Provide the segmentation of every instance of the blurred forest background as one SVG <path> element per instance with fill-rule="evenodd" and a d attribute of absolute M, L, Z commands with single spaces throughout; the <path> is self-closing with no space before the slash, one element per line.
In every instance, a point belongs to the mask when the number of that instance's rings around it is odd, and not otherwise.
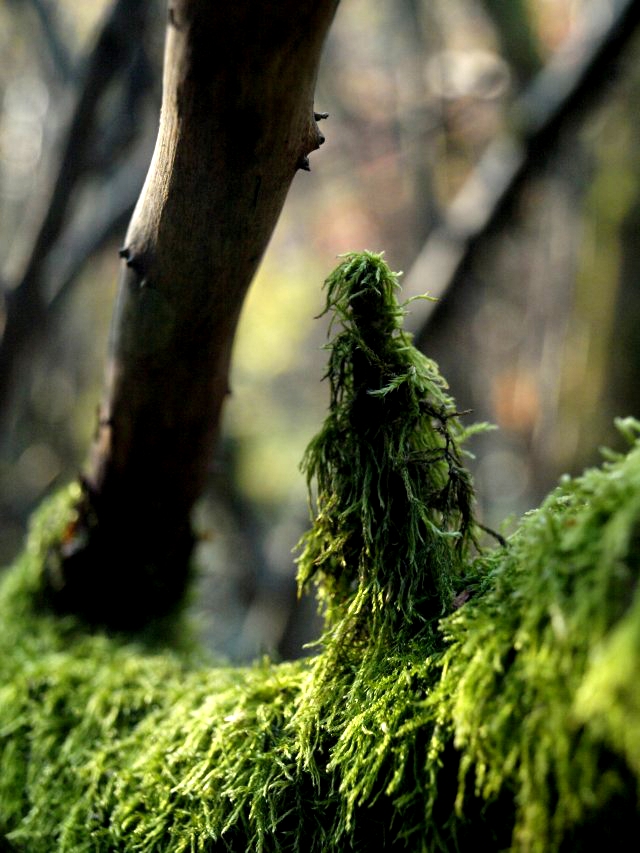
<path fill-rule="evenodd" d="M 312 173 L 299 173 L 243 313 L 219 453 L 212 462 L 209 489 L 198 509 L 200 582 L 195 606 L 206 641 L 223 654 L 240 661 L 265 651 L 289 658 L 316 634 L 314 601 L 296 602 L 292 548 L 308 523 L 306 489 L 297 463 L 324 416 L 329 393 L 323 382 L 326 331 L 321 284 L 345 250 L 384 250 L 392 269 L 404 270 L 405 296 L 427 292 L 441 296 L 440 303 L 413 302 L 409 324 L 423 350 L 438 361 L 469 421 L 490 420 L 499 429 L 474 440 L 474 469 L 484 522 L 494 527 L 534 506 L 561 475 L 597 461 L 599 445 L 618 446 L 613 416 L 640 413 L 640 109 L 640 2 L 614 0 L 343 0 L 326 48 L 315 106 L 331 116 L 322 126 L 328 141 L 311 159 Z M 152 0 L 3 0 L 0 10 L 0 281 L 7 297 L 0 357 L 0 565 L 7 564 L 20 549 L 28 515 L 45 495 L 80 472 L 95 425 L 122 239 L 152 152 L 159 110 L 165 3 Z"/>

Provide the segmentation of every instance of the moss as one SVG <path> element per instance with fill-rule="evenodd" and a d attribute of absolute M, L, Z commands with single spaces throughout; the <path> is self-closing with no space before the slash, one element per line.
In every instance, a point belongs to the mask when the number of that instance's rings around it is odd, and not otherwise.
<path fill-rule="evenodd" d="M 472 599 L 442 625 L 449 646 L 443 658 L 443 676 L 428 702 L 461 754 L 458 812 L 463 813 L 469 784 L 487 802 L 508 789 L 515 804 L 515 848 L 540 851 L 559 848 L 566 834 L 591 821 L 597 811 L 605 821 L 607 805 L 626 798 L 628 820 L 636 820 L 638 764 L 632 761 L 640 732 L 637 698 L 640 611 L 636 602 L 640 547 L 640 448 L 636 442 L 632 451 L 576 479 L 566 479 L 539 509 L 525 517 L 506 550 L 500 550 L 477 561 L 486 578 L 484 593 Z M 628 421 L 625 426 L 637 433 L 640 425 Z"/>
<path fill-rule="evenodd" d="M 277 733 L 303 665 L 264 666 L 241 670 L 212 665 L 195 654 L 133 642 L 128 638 L 86 634 L 72 618 L 61 620 L 43 613 L 29 614 L 23 606 L 34 586 L 38 555 L 46 549 L 46 538 L 55 531 L 64 499 L 42 509 L 35 523 L 26 556 L 4 583 L 1 605 L 5 623 L 0 643 L 3 686 L 0 690 L 0 809 L 2 828 L 16 848 L 30 851 L 201 850 L 230 823 L 234 812 L 244 813 L 251 781 L 268 783 L 269 774 L 276 776 L 284 765 L 267 754 L 268 730 Z M 243 765 L 232 743 L 240 739 L 247 749 Z M 263 753 L 264 780 L 252 757 Z M 234 795 L 225 796 L 225 786 L 236 784 Z M 211 801 L 210 792 L 218 788 L 218 795 Z"/>
<path fill-rule="evenodd" d="M 330 346 L 331 405 L 328 420 L 305 457 L 305 470 L 314 487 L 313 524 L 301 547 L 300 582 L 316 582 L 327 623 L 316 656 L 302 662 L 235 668 L 213 663 L 193 648 L 181 620 L 160 622 L 141 635 L 112 635 L 89 630 L 79 619 L 49 614 L 42 596 L 42 575 L 51 544 L 64 538 L 78 503 L 75 485 L 42 507 L 34 520 L 24 554 L 6 575 L 0 592 L 0 831 L 18 851 L 333 851 L 379 849 L 439 850 L 510 849 L 517 851 L 589 850 L 639 831 L 637 779 L 640 773 L 640 595 L 636 592 L 640 552 L 640 427 L 632 421 L 621 422 L 633 449 L 576 479 L 565 479 L 539 509 L 526 516 L 506 546 L 474 555 L 473 487 L 461 463 L 464 432 L 436 366 L 415 351 L 400 326 L 403 309 L 395 302 L 396 281 L 377 255 L 348 256 L 328 284 L 328 306 L 340 321 Z"/>
<path fill-rule="evenodd" d="M 470 476 L 462 463 L 461 443 L 465 436 L 454 403 L 434 362 L 415 349 L 401 326 L 406 307 L 397 302 L 398 281 L 379 255 L 367 253 L 346 256 L 327 282 L 327 308 L 339 328 L 329 345 L 330 410 L 322 429 L 310 444 L 302 463 L 311 489 L 316 486 L 316 497 L 311 496 L 313 525 L 302 541 L 298 580 L 302 589 L 315 580 L 326 623 L 319 654 L 302 689 L 294 721 L 300 765 L 319 781 L 323 762 L 340 777 L 340 832 L 352 830 L 356 808 L 389 796 L 400 788 L 401 766 L 413 753 L 411 736 L 401 743 L 396 739 L 418 697 L 425 695 L 436 681 L 442 642 L 438 622 L 451 608 L 457 591 L 465 584 L 464 569 L 474 537 L 473 492 Z"/>
<path fill-rule="evenodd" d="M 303 540 L 304 549 L 299 561 L 299 584 L 303 589 L 312 577 L 317 580 L 330 630 L 348 617 L 351 624 L 349 643 L 359 634 L 369 643 L 373 634 L 382 635 L 385 642 L 407 631 L 413 634 L 426 622 L 447 612 L 454 596 L 454 582 L 473 532 L 473 493 L 469 474 L 462 463 L 459 443 L 463 433 L 455 407 L 435 364 L 411 345 L 410 336 L 401 329 L 404 308 L 397 301 L 398 282 L 379 255 L 367 253 L 347 256 L 327 281 L 327 310 L 342 327 L 329 346 L 330 412 L 321 431 L 311 443 L 302 462 L 310 485 L 316 482 L 318 491 L 312 528 Z"/>

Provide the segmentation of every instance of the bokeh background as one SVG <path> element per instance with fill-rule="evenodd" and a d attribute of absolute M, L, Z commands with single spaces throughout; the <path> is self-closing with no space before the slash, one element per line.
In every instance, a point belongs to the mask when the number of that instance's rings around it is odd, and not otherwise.
<path fill-rule="evenodd" d="M 219 653 L 240 661 L 264 652 L 285 657 L 297 656 L 318 630 L 313 600 L 296 601 L 293 548 L 308 523 L 306 487 L 298 467 L 304 448 L 323 420 L 329 395 L 322 382 L 326 333 L 321 285 L 343 251 L 383 249 L 392 268 L 403 272 L 407 296 L 427 292 L 440 296 L 440 303 L 414 302 L 409 323 L 421 347 L 438 361 L 468 419 L 489 420 L 498 429 L 475 440 L 473 468 L 484 522 L 507 531 L 510 519 L 535 506 L 563 472 L 575 472 L 598 460 L 600 445 L 621 446 L 612 422 L 616 415 L 640 415 L 637 385 L 640 377 L 640 109 L 640 3 L 613 0 L 343 0 L 325 51 L 315 107 L 331 114 L 322 127 L 328 141 L 311 159 L 312 173 L 299 173 L 244 310 L 236 345 L 221 447 L 211 466 L 209 489 L 197 508 L 200 578 L 193 606 L 204 637 Z M 8 565 L 20 548 L 29 514 L 42 498 L 81 471 L 95 423 L 117 276 L 119 247 L 153 149 L 159 106 L 165 3 L 120 0 L 118 14 L 135 16 L 136 25 L 115 31 L 120 48 L 97 58 L 95 46 L 108 22 L 118 24 L 111 1 L 95 0 L 4 0 L 0 6 L 0 283 L 6 292 L 30 286 L 35 295 L 25 302 L 18 343 L 5 342 L 0 369 L 0 565 Z"/>

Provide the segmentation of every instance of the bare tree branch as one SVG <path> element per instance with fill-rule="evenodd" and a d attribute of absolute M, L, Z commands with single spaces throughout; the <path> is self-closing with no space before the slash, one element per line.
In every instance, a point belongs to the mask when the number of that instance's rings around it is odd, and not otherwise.
<path fill-rule="evenodd" d="M 215 4 L 207 0 L 171 0 L 169 9 L 160 129 L 153 160 L 121 252 L 123 260 L 105 395 L 76 527 L 50 561 L 51 600 L 59 609 L 79 612 L 89 620 L 117 627 L 136 625 L 177 604 L 187 578 L 193 539 L 189 513 L 206 480 L 228 386 L 229 357 L 242 302 L 274 227 L 296 170 L 309 170 L 308 155 L 324 141 L 312 104 L 321 48 L 337 4 L 336 0 L 282 0 L 278 3 Z"/>
<path fill-rule="evenodd" d="M 77 71 L 73 58 L 60 33 L 56 14 L 47 0 L 11 0 L 17 6 L 21 1 L 24 5 L 31 6 L 39 22 L 44 42 L 56 73 L 64 83 L 70 83 L 75 77 Z"/>
<path fill-rule="evenodd" d="M 492 142 L 444 215 L 441 224 L 433 230 L 405 279 L 404 291 L 407 298 L 427 291 L 440 299 L 435 303 L 418 302 L 410 315 L 408 325 L 414 333 L 424 334 L 425 329 L 442 311 L 453 293 L 463 288 L 466 280 L 465 273 L 488 236 L 498 229 L 526 179 L 549 161 L 550 154 L 560 141 L 563 131 L 577 123 L 612 80 L 622 52 L 633 36 L 640 22 L 640 0 L 617 0 L 612 7 L 598 6 L 601 14 L 589 16 L 589 25 L 567 41 L 514 105 L 511 115 L 513 130 L 498 137 Z"/>
<path fill-rule="evenodd" d="M 117 0 L 107 17 L 87 62 L 83 79 L 83 86 L 67 131 L 55 181 L 25 269 L 18 283 L 6 282 L 4 331 L 0 343 L 0 412 L 5 407 L 10 389 L 15 363 L 34 328 L 42 327 L 46 320 L 47 308 L 42 285 L 42 270 L 47 255 L 59 236 L 67 220 L 73 190 L 84 173 L 93 130 L 97 120 L 97 106 L 100 96 L 114 77 L 126 63 L 135 47 L 136 39 L 131 35 L 142 31 L 149 4 L 143 0 Z"/>
<path fill-rule="evenodd" d="M 49 254 L 43 267 L 43 277 L 49 297 L 47 308 L 49 314 L 60 311 L 77 278 L 91 258 L 111 243 L 117 240 L 121 244 L 148 170 L 149 156 L 147 140 L 143 139 L 133 150 L 129 149 L 128 157 L 108 180 L 102 188 L 95 190 L 91 211 L 75 217 Z"/>

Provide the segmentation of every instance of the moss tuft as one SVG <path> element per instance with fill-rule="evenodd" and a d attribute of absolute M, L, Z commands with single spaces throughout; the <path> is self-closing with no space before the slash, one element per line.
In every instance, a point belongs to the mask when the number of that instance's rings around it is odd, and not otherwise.
<path fill-rule="evenodd" d="M 304 549 L 299 560 L 299 586 L 304 589 L 312 578 L 316 580 L 330 631 L 348 615 L 351 625 L 349 642 L 360 636 L 368 642 L 375 634 L 384 640 L 420 630 L 420 626 L 450 610 L 455 583 L 473 535 L 473 492 L 470 477 L 461 460 L 460 440 L 464 436 L 453 401 L 435 363 L 412 346 L 410 336 L 401 329 L 404 309 L 397 301 L 398 280 L 379 255 L 364 253 L 348 255 L 326 282 L 327 296 L 326 310 L 341 327 L 329 345 L 330 408 L 326 423 L 307 449 L 302 465 L 310 486 L 317 485 L 316 509 L 312 528 L 302 541 Z"/>

